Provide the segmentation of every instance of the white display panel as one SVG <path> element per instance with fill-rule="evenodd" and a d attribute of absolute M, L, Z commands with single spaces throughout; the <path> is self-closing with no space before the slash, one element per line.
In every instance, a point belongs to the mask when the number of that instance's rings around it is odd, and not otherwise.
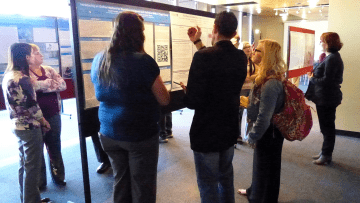
<path fill-rule="evenodd" d="M 19 42 L 18 31 L 17 27 L 0 27 L 0 63 L 8 63 L 8 52 L 9 48 L 13 43 L 17 43 Z"/>
<path fill-rule="evenodd" d="M 56 35 L 56 31 L 55 29 L 47 28 L 33 28 L 33 32 L 34 42 L 57 42 Z"/>
<path fill-rule="evenodd" d="M 187 32 L 190 27 L 200 27 L 202 32 L 201 40 L 207 47 L 211 46 L 211 33 L 213 28 L 214 22 L 214 18 L 193 15 L 175 12 L 170 12 L 171 25 L 172 53 L 172 75 L 173 81 L 178 82 L 182 82 L 187 85 L 188 74 L 192 60 L 193 56 L 197 50 L 195 46 L 189 39 Z M 181 87 L 178 85 L 173 85 L 173 90 L 181 90 Z"/>

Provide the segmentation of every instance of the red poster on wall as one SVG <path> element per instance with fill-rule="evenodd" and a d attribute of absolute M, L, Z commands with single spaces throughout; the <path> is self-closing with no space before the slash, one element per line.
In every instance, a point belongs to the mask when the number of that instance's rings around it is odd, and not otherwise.
<path fill-rule="evenodd" d="M 315 31 L 313 30 L 290 26 L 289 28 L 288 55 L 287 59 L 288 59 L 287 63 L 289 67 L 288 74 L 288 78 L 292 78 L 297 77 L 303 75 L 312 70 L 313 66 L 314 59 L 315 45 Z"/>

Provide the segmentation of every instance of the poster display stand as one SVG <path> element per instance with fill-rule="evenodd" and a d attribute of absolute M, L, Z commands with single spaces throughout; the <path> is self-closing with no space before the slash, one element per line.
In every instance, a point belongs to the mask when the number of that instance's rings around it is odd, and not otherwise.
<path fill-rule="evenodd" d="M 98 129 L 100 128 L 97 113 L 99 103 L 95 97 L 94 88 L 90 77 L 91 65 L 92 61 L 96 54 L 104 50 L 110 41 L 115 17 L 120 13 L 124 11 L 133 11 L 138 13 L 144 18 L 145 52 L 155 59 L 160 69 L 160 74 L 163 79 L 165 85 L 170 92 L 171 100 L 169 105 L 162 108 L 162 112 L 169 112 L 183 108 L 185 108 L 182 101 L 184 94 L 183 90 L 172 81 L 187 83 L 188 72 L 191 64 L 192 58 L 196 50 L 195 46 L 191 43 L 187 36 L 187 29 L 191 27 L 200 26 L 203 32 L 202 39 L 208 47 L 211 45 L 209 37 L 214 23 L 215 14 L 207 12 L 158 3 L 136 0 L 105 0 L 101 1 L 89 0 L 70 0 L 71 14 L 70 30 L 72 45 L 72 52 L 74 68 L 74 79 L 77 107 L 79 134 L 83 175 L 85 202 L 87 203 L 91 202 L 90 184 L 86 150 L 86 145 L 85 138 L 88 136 L 97 136 Z"/>

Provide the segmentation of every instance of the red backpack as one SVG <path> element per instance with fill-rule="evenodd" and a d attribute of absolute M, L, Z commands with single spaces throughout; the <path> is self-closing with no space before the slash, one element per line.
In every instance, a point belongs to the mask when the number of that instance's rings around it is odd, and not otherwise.
<path fill-rule="evenodd" d="M 310 106 L 306 104 L 305 99 L 304 93 L 297 87 L 289 81 L 286 80 L 282 82 L 283 84 L 285 95 L 285 101 L 284 106 L 280 113 L 274 114 L 272 118 L 273 123 L 279 130 L 282 134 L 284 138 L 290 141 L 298 140 L 300 141 L 304 139 L 310 132 L 313 124 Z"/>

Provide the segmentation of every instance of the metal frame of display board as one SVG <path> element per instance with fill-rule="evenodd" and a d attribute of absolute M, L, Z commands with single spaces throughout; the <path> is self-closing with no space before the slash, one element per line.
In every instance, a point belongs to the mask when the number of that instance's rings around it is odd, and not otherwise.
<path fill-rule="evenodd" d="M 88 136 L 89 130 L 92 126 L 86 125 L 92 122 L 99 124 L 97 116 L 97 107 L 85 109 L 85 94 L 83 74 L 80 53 L 80 43 L 78 21 L 78 13 L 76 4 L 79 0 L 70 0 L 71 15 L 70 22 L 70 28 L 72 44 L 73 60 L 75 68 L 74 82 L 76 99 L 77 106 L 78 122 L 80 144 L 83 178 L 85 202 L 90 203 L 91 201 L 91 196 L 89 174 L 87 155 L 86 142 L 85 138 Z M 104 0 L 100 1 L 88 0 L 83 0 L 80 2 L 103 3 L 112 3 L 120 5 L 136 6 L 137 7 L 147 9 L 154 9 L 162 11 L 172 11 L 181 13 L 214 18 L 215 14 L 213 13 L 186 8 L 165 4 L 140 0 Z M 174 101 L 181 101 L 184 94 L 182 90 L 170 92 L 174 102 L 170 102 L 170 105 L 162 109 L 163 112 L 170 112 L 184 107 L 182 102 L 178 103 Z M 170 55 L 172 55 L 171 42 L 171 31 L 170 34 Z M 173 65 L 171 61 L 171 67 Z"/>

